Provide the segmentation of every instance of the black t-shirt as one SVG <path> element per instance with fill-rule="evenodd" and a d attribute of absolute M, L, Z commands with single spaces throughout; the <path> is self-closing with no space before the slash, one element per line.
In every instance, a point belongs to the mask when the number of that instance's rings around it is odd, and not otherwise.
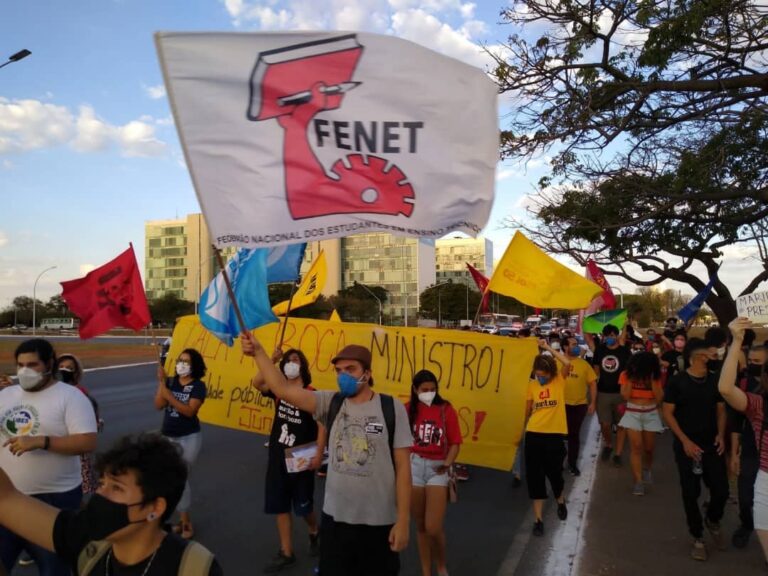
<path fill-rule="evenodd" d="M 621 345 L 614 349 L 608 348 L 606 345 L 602 344 L 597 347 L 593 360 L 593 365 L 598 366 L 600 370 L 597 386 L 598 392 L 611 393 L 620 393 L 619 375 L 625 370 L 631 354 L 629 347 Z"/>
<path fill-rule="evenodd" d="M 271 392 L 267 392 L 263 395 L 272 398 L 275 402 L 275 415 L 270 435 L 269 446 L 270 458 L 283 461 L 284 467 L 284 449 L 316 441 L 318 433 L 318 426 L 311 413 L 300 410 L 291 404 L 276 398 Z"/>
<path fill-rule="evenodd" d="M 676 350 L 668 350 L 662 354 L 661 359 L 669 364 L 667 371 L 667 377 L 668 379 L 681 372 L 682 372 L 688 368 L 687 364 L 684 360 L 683 354 Z"/>
<path fill-rule="evenodd" d="M 664 402 L 675 405 L 674 415 L 684 433 L 704 451 L 714 450 L 714 442 L 718 432 L 717 425 L 717 404 L 725 402 L 718 390 L 718 376 L 710 374 L 701 378 L 696 378 L 684 371 L 670 379 L 665 388 Z"/>
<path fill-rule="evenodd" d="M 183 552 L 188 542 L 173 534 L 167 534 L 163 540 L 154 557 L 149 557 L 135 565 L 125 566 L 119 563 L 113 554 L 107 571 L 107 553 L 102 557 L 88 575 L 82 574 L 77 576 L 100 576 L 107 573 L 111 576 L 141 576 L 149 564 L 146 576 L 177 576 Z M 53 536 L 54 548 L 57 554 L 72 566 L 75 574 L 79 555 L 89 543 L 86 534 L 85 527 L 79 520 L 75 511 L 63 511 L 58 514 L 54 525 Z M 215 558 L 208 572 L 209 576 L 223 576 L 223 571 Z"/>
<path fill-rule="evenodd" d="M 200 431 L 200 423 L 197 416 L 190 418 L 183 415 L 176 411 L 172 406 L 168 405 L 165 409 L 162 430 L 163 435 L 171 437 L 177 437 L 186 436 Z M 179 401 L 185 404 L 189 404 L 189 400 L 194 398 L 199 400 L 204 401 L 206 397 L 206 386 L 201 380 L 195 380 L 187 385 L 181 385 L 177 377 L 167 379 L 166 385 L 171 391 L 174 397 Z"/>

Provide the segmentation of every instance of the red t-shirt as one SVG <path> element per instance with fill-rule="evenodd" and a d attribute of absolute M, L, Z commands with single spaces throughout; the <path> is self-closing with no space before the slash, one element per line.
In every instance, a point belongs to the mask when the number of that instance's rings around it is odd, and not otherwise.
<path fill-rule="evenodd" d="M 456 410 L 448 403 L 428 406 L 419 401 L 417 415 L 412 430 L 414 441 L 411 451 L 426 459 L 435 460 L 445 459 L 449 446 L 463 443 Z M 410 402 L 405 408 L 410 415 Z"/>
<path fill-rule="evenodd" d="M 760 456 L 759 468 L 763 471 L 768 472 L 768 426 L 763 426 L 764 408 L 763 396 L 747 392 L 746 394 L 748 401 L 745 414 L 752 426 Z"/>

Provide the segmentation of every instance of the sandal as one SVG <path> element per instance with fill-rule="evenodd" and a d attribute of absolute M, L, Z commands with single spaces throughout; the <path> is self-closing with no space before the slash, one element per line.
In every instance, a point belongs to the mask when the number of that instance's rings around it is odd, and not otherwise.
<path fill-rule="evenodd" d="M 181 531 L 180 535 L 182 539 L 189 540 L 194 537 L 194 531 L 191 522 L 182 522 L 181 525 Z"/>

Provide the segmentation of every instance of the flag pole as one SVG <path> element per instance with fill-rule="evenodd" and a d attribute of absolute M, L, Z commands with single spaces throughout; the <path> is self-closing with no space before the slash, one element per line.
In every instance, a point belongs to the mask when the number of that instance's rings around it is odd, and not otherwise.
<path fill-rule="evenodd" d="M 481 296 L 479 304 L 473 321 L 473 325 L 477 325 L 479 317 L 487 289 L 481 293 Z"/>
<path fill-rule="evenodd" d="M 279 342 L 277 348 L 281 349 L 284 339 L 286 331 L 291 310 L 292 302 L 298 285 L 300 281 L 300 276 L 294 284 L 293 282 L 286 313 L 282 328 Z"/>
<path fill-rule="evenodd" d="M 241 312 L 234 295 L 230 280 L 227 274 L 225 264 L 221 255 L 220 249 L 213 244 L 213 249 L 220 267 L 230 301 L 235 312 L 240 328 L 242 332 L 246 331 L 245 323 L 242 316 Z"/>

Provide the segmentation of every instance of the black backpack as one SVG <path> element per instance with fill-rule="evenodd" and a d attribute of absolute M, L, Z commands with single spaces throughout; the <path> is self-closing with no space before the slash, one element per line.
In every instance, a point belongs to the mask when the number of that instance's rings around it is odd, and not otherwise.
<path fill-rule="evenodd" d="M 394 467 L 394 456 L 393 449 L 396 420 L 395 415 L 394 400 L 392 396 L 384 394 L 377 394 L 380 398 L 381 406 L 388 434 L 388 440 L 392 461 Z M 345 399 L 340 393 L 335 393 L 331 400 L 324 424 L 329 435 L 332 426 Z"/>

